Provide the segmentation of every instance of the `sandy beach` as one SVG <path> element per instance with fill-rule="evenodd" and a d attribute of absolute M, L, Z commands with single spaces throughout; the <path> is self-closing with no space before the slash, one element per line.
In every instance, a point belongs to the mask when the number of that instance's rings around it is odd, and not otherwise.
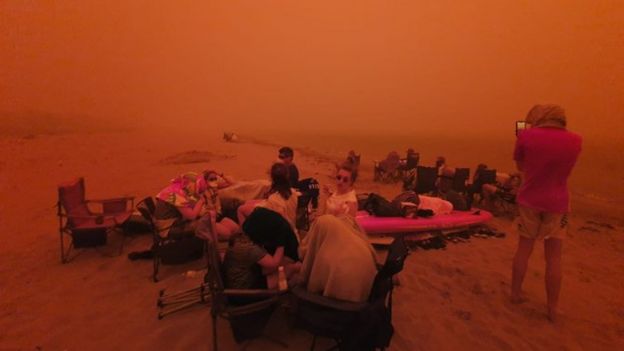
<path fill-rule="evenodd" d="M 155 302 L 160 289 L 179 290 L 197 285 L 200 278 L 188 278 L 182 274 L 188 270 L 201 268 L 201 261 L 178 266 L 163 266 L 161 282 L 150 281 L 151 261 L 128 261 L 126 253 L 150 246 L 150 235 L 126 236 L 123 255 L 114 256 L 120 236 L 110 235 L 108 245 L 97 250 L 85 250 L 68 264 L 60 264 L 56 209 L 56 184 L 78 176 L 85 176 L 88 198 L 98 198 L 125 195 L 139 199 L 154 194 L 176 174 L 189 170 L 218 169 L 240 180 L 266 178 L 268 165 L 274 161 L 279 140 L 260 143 L 247 138 L 238 143 L 224 143 L 220 131 L 191 134 L 168 130 L 97 130 L 84 128 L 79 130 L 3 136 L 0 140 L 1 180 L 0 225 L 3 229 L 0 272 L 0 350 L 208 350 L 211 338 L 210 310 L 203 305 L 158 321 Z M 563 318 L 555 326 L 546 319 L 543 250 L 539 245 L 531 259 L 524 289 L 529 300 L 520 306 L 509 303 L 510 267 L 516 241 L 509 218 L 496 218 L 488 224 L 508 234 L 505 238 L 471 239 L 469 243 L 451 244 L 444 250 L 414 250 L 409 257 L 395 293 L 393 322 L 395 331 L 390 350 L 608 350 L 624 347 L 624 227 L 606 212 L 604 217 L 573 215 L 569 237 L 564 244 L 564 278 L 560 305 Z M 323 148 L 320 141 L 315 145 L 296 145 L 295 160 L 302 175 L 316 177 L 323 184 L 331 181 L 334 160 L 343 157 L 315 151 Z M 291 350 L 306 350 L 312 341 L 309 334 L 289 327 L 286 314 L 278 311 L 268 331 L 288 343 Z M 373 191 L 391 196 L 400 186 L 372 183 L 372 162 L 363 159 L 362 174 L 356 185 L 358 191 Z M 223 350 L 232 350 L 236 347 L 227 322 L 219 322 L 218 330 Z M 262 340 L 251 342 L 247 350 L 279 350 L 283 348 Z M 436 150 L 419 149 L 422 154 L 435 154 Z"/>

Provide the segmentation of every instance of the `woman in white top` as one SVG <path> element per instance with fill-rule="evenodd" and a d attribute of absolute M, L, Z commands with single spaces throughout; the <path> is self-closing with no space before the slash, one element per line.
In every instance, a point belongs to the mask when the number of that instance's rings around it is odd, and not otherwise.
<path fill-rule="evenodd" d="M 246 219 L 256 207 L 263 207 L 278 213 L 287 220 L 296 233 L 296 228 L 295 226 L 298 198 L 300 194 L 296 190 L 291 188 L 288 176 L 288 169 L 286 165 L 282 163 L 276 163 L 272 165 L 270 172 L 271 180 L 271 186 L 267 200 L 249 202 L 239 207 L 238 212 L 239 223 L 243 224 Z"/>
<path fill-rule="evenodd" d="M 336 191 L 331 192 L 327 186 L 323 189 L 330 194 L 326 201 L 325 213 L 337 216 L 342 215 L 348 215 L 355 218 L 357 211 L 357 200 L 356 193 L 353 187 L 354 182 L 357 177 L 357 168 L 350 163 L 343 163 L 338 169 L 336 177 Z"/>

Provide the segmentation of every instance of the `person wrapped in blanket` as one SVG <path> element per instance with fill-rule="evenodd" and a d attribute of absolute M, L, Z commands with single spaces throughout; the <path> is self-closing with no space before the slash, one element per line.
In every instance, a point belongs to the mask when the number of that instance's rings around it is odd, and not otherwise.
<path fill-rule="evenodd" d="M 229 239 L 234 234 L 240 232 L 240 227 L 235 221 L 223 215 L 222 205 L 219 195 L 219 189 L 225 188 L 231 185 L 233 183 L 227 177 L 214 170 L 208 170 L 203 172 L 202 176 L 198 180 L 198 192 L 204 199 L 205 205 L 200 214 L 202 217 L 210 212 L 214 212 L 216 223 L 216 232 L 218 239 L 225 240 Z M 198 235 L 204 235 L 207 233 L 198 232 Z M 210 238 L 201 237 L 205 240 Z"/>
<path fill-rule="evenodd" d="M 234 234 L 230 239 L 223 263 L 226 288 L 239 289 L 276 289 L 278 282 L 277 271 L 279 266 L 283 266 L 286 273 L 287 278 L 291 278 L 300 270 L 301 264 L 299 260 L 298 248 L 299 244 L 297 238 L 290 225 L 279 213 L 263 207 L 256 207 L 243 225 L 243 233 Z"/>
<path fill-rule="evenodd" d="M 192 172 L 188 172 L 171 180 L 170 184 L 158 193 L 156 197 L 155 210 L 154 215 L 157 229 L 161 237 L 170 237 L 175 238 L 183 235 L 196 233 L 195 232 L 199 224 L 197 220 L 205 213 L 204 208 L 206 199 L 197 192 L 202 186 L 202 182 L 196 173 Z"/>
<path fill-rule="evenodd" d="M 156 196 L 154 215 L 154 223 L 159 236 L 162 238 L 176 239 L 189 238 L 194 236 L 203 237 L 210 235 L 211 229 L 210 216 L 203 216 L 206 199 L 198 193 L 198 189 L 203 187 L 201 178 L 195 172 L 187 172 L 171 180 L 170 184 L 159 192 Z M 143 259 L 152 259 L 153 253 L 152 249 L 142 251 L 132 252 L 127 255 L 130 260 Z"/>
<path fill-rule="evenodd" d="M 346 214 L 336 215 L 327 214 L 318 217 L 312 225 L 300 248 L 303 259 L 300 277 L 303 284 L 308 291 L 328 297 L 341 300 L 355 302 L 362 302 L 368 299 L 377 272 L 375 251 L 353 217 Z"/>

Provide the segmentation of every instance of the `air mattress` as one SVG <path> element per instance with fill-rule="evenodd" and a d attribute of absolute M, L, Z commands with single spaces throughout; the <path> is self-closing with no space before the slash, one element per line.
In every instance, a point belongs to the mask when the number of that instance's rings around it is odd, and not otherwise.
<path fill-rule="evenodd" d="M 455 211 L 446 215 L 436 215 L 432 217 L 426 218 L 381 217 L 370 216 L 366 211 L 358 211 L 356 220 L 366 233 L 378 235 L 385 234 L 404 234 L 430 231 L 454 229 L 455 228 L 468 227 L 481 224 L 491 219 L 492 215 L 490 212 L 482 210 L 473 210 L 469 211 Z"/>

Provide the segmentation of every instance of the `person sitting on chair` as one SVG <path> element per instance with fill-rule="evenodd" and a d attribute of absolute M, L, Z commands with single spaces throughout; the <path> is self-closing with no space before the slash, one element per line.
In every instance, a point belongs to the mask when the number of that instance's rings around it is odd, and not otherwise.
<path fill-rule="evenodd" d="M 198 189 L 202 186 L 198 176 L 193 172 L 189 172 L 172 179 L 170 184 L 158 193 L 156 197 L 154 213 L 154 224 L 158 233 L 161 238 L 181 239 L 194 236 L 195 235 L 201 238 L 205 237 L 206 233 L 210 233 L 210 216 L 203 216 L 206 199 L 198 193 Z M 143 259 L 152 259 L 154 254 L 153 247 L 148 250 L 138 251 L 132 252 L 127 255 L 130 260 Z"/>
<path fill-rule="evenodd" d="M 404 168 L 404 170 L 410 170 L 414 169 L 418 166 L 419 162 L 419 153 L 415 152 L 414 149 L 410 148 L 407 151 Z"/>
<path fill-rule="evenodd" d="M 395 180 L 399 175 L 401 170 L 400 168 L 401 164 L 400 155 L 395 151 L 391 151 L 385 159 L 377 163 L 375 167 L 375 175 L 379 180 L 386 181 Z"/>
<path fill-rule="evenodd" d="M 304 241 L 305 245 L 303 263 L 301 269 L 301 279 L 308 291 L 328 297 L 346 301 L 361 302 L 368 300 L 374 279 L 377 273 L 375 252 L 364 233 L 352 217 L 344 215 L 339 216 L 323 215 L 316 219 Z"/>
<path fill-rule="evenodd" d="M 283 163 L 287 168 L 287 177 L 289 181 L 291 188 L 296 188 L 298 184 L 299 180 L 299 172 L 297 166 L 293 163 L 294 156 L 294 152 L 292 148 L 286 146 L 279 149 L 279 155 L 278 153 L 279 162 Z"/>
<path fill-rule="evenodd" d="M 435 166 L 438 170 L 438 175 L 440 175 L 445 167 L 446 167 L 446 161 L 445 157 L 441 156 L 438 156 L 435 163 Z"/>
<path fill-rule="evenodd" d="M 467 205 L 469 209 L 471 208 L 473 203 L 475 194 L 481 194 L 483 185 L 484 185 L 483 172 L 488 169 L 488 166 L 484 164 L 479 164 L 476 169 L 473 178 L 472 183 L 467 189 Z"/>
<path fill-rule="evenodd" d="M 332 191 L 328 186 L 324 186 L 324 190 L 329 196 L 326 201 L 325 213 L 328 214 L 337 215 L 336 216 L 345 214 L 355 218 L 357 211 L 357 200 L 356 193 L 353 186 L 358 174 L 357 170 L 351 163 L 345 162 L 338 169 L 336 177 L 336 190 Z"/>
<path fill-rule="evenodd" d="M 205 201 L 205 206 L 203 211 L 204 215 L 210 211 L 214 211 L 216 224 L 216 233 L 219 239 L 226 240 L 234 234 L 240 232 L 240 228 L 238 224 L 231 219 L 224 216 L 222 210 L 222 205 L 217 191 L 230 185 L 231 181 L 222 174 L 219 175 L 216 171 L 212 170 L 207 171 L 204 171 L 202 176 L 199 180 L 199 193 L 201 193 Z M 219 179 L 223 180 L 220 183 Z"/>
<path fill-rule="evenodd" d="M 176 236 L 185 233 L 194 233 L 198 225 L 198 220 L 204 212 L 204 207 L 206 199 L 198 194 L 198 177 L 196 173 L 192 172 L 188 172 L 172 180 L 170 185 L 159 192 L 156 197 L 157 198 L 154 216 L 156 220 L 156 226 L 163 237 L 170 235 Z"/>
<path fill-rule="evenodd" d="M 244 234 L 235 234 L 232 238 L 226 254 L 224 263 L 226 280 L 226 287 L 243 289 L 258 288 L 268 288 L 273 289 L 277 287 L 277 270 L 278 266 L 284 266 L 287 277 L 291 277 L 299 271 L 300 266 L 298 249 L 299 245 L 298 240 L 290 225 L 279 213 L 263 207 L 256 207 L 242 226 Z"/>
<path fill-rule="evenodd" d="M 362 155 L 356 154 L 354 150 L 350 150 L 345 161 L 353 165 L 354 168 L 358 168 L 360 164 L 360 160 L 361 156 Z"/>
<path fill-rule="evenodd" d="M 517 172 L 512 174 L 504 174 L 496 184 L 484 184 L 482 187 L 482 198 L 485 200 L 487 205 L 491 207 L 494 201 L 498 198 L 508 201 L 515 202 L 515 196 L 521 185 L 521 174 Z"/>
<path fill-rule="evenodd" d="M 453 182 L 455 174 L 454 170 L 450 168 L 444 168 L 438 180 L 437 185 L 437 193 L 438 197 L 451 203 L 454 210 L 462 211 L 466 211 L 469 209 L 467 205 L 464 197 L 453 189 Z"/>
<path fill-rule="evenodd" d="M 282 215 L 291 225 L 294 230 L 295 228 L 299 192 L 291 187 L 289 177 L 288 166 L 282 163 L 274 163 L 270 169 L 271 185 L 268 198 L 264 200 L 246 204 L 239 207 L 238 214 L 239 224 L 243 224 L 252 211 L 258 206 L 270 209 Z"/>

